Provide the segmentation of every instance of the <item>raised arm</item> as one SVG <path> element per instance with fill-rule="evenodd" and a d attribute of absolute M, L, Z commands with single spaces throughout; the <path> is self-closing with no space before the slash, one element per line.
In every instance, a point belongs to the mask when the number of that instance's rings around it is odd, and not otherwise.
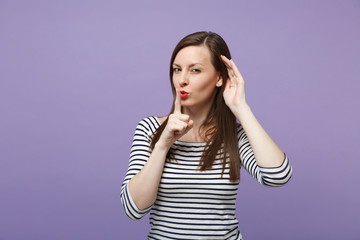
<path fill-rule="evenodd" d="M 242 166 L 246 169 L 246 171 L 250 174 L 260 183 L 266 186 L 276 187 L 281 186 L 287 183 L 290 179 L 292 175 L 292 168 L 286 155 L 284 153 L 284 161 L 280 166 L 276 167 L 262 167 L 258 165 L 255 159 L 254 153 L 251 146 L 243 127 L 239 124 L 237 133 L 238 139 L 238 143 L 241 162 Z"/>
<path fill-rule="evenodd" d="M 284 153 L 271 138 L 262 127 L 255 117 L 246 101 L 245 94 L 245 83 L 238 68 L 233 61 L 228 59 L 224 56 L 220 56 L 227 67 L 228 71 L 229 79 L 227 79 L 224 94 L 224 100 L 242 126 L 250 143 L 257 163 L 260 167 L 271 168 L 279 167 L 284 163 L 285 157 Z"/>

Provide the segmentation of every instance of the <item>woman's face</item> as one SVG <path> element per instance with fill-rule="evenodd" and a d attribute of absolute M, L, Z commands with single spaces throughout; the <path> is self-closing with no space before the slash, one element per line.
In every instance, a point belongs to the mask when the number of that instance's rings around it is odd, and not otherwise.
<path fill-rule="evenodd" d="M 181 93 L 181 105 L 184 107 L 202 107 L 206 108 L 212 105 L 217 87 L 221 86 L 222 82 L 219 72 L 217 72 L 211 62 L 211 54 L 209 50 L 206 46 L 200 45 L 202 46 L 189 46 L 180 50 L 176 56 L 173 63 L 173 83 L 176 88 L 180 89 Z"/>

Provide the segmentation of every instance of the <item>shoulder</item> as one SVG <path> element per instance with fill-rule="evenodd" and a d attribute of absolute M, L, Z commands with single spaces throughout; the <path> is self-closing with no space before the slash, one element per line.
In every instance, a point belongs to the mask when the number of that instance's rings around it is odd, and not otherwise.
<path fill-rule="evenodd" d="M 157 117 L 161 125 L 165 120 L 166 120 L 168 116 L 165 116 L 161 117 Z"/>
<path fill-rule="evenodd" d="M 144 118 L 139 121 L 137 126 L 137 130 L 140 130 L 144 132 L 148 135 L 152 135 L 161 124 L 163 120 L 163 118 L 159 118 L 155 116 L 150 116 Z M 166 120 L 166 117 L 165 118 Z"/>

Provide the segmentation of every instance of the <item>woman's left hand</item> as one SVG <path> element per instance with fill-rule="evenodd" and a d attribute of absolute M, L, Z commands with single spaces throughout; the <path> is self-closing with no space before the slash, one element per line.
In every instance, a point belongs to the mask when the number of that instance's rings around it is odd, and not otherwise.
<path fill-rule="evenodd" d="M 222 55 L 221 54 L 221 58 L 225 65 L 226 65 L 229 77 L 230 78 L 226 79 L 224 93 L 223 91 L 223 95 L 226 105 L 230 108 L 233 113 L 237 110 L 243 106 L 246 106 L 245 91 L 245 83 L 241 74 L 239 70 L 232 59 L 230 60 L 224 56 Z"/>

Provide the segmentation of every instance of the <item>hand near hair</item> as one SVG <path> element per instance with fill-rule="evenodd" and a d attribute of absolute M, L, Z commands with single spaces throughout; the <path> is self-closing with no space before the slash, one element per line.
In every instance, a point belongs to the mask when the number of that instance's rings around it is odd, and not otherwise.
<path fill-rule="evenodd" d="M 239 70 L 232 59 L 230 60 L 224 56 L 222 55 L 221 54 L 221 58 L 225 65 L 226 65 L 229 77 L 230 78 L 226 80 L 225 87 L 223 94 L 224 99 L 226 104 L 231 110 L 235 115 L 235 111 L 242 107 L 247 105 L 245 97 L 245 83 L 241 74 Z"/>
<path fill-rule="evenodd" d="M 189 115 L 185 114 L 182 114 L 181 109 L 180 89 L 176 89 L 176 96 L 174 104 L 174 112 L 168 116 L 168 121 L 166 126 L 161 135 L 159 140 L 157 144 L 162 144 L 162 146 L 167 148 L 169 149 L 173 143 L 189 131 L 193 126 L 193 120 L 190 119 Z"/>

